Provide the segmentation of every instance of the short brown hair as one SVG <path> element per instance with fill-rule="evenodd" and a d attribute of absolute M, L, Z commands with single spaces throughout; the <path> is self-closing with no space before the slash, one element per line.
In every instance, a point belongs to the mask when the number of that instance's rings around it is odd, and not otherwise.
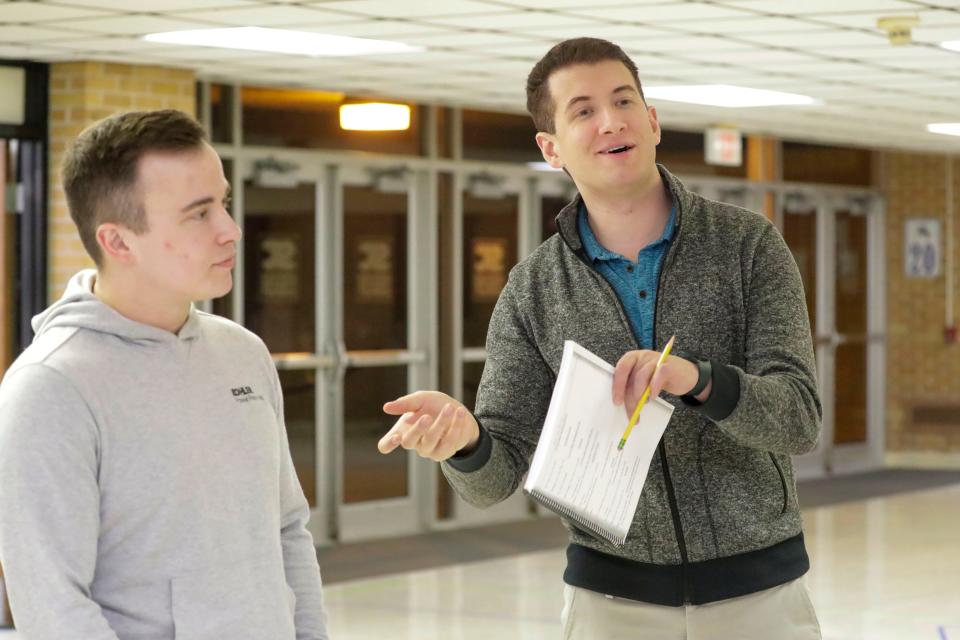
<path fill-rule="evenodd" d="M 549 133 L 555 133 L 555 105 L 549 89 L 549 78 L 555 71 L 578 64 L 592 64 L 610 60 L 623 62 L 635 80 L 640 97 L 644 99 L 643 92 L 636 65 L 618 45 L 602 39 L 582 37 L 563 41 L 551 48 L 533 68 L 528 77 L 526 85 L 527 109 L 531 116 L 538 131 Z"/>
<path fill-rule="evenodd" d="M 90 126 L 80 134 L 68 151 L 62 169 L 62 180 L 71 216 L 78 229 L 81 240 L 87 252 L 98 266 L 102 266 L 102 254 L 96 239 L 96 229 L 104 222 L 119 223 L 140 235 L 148 230 L 144 206 L 137 192 L 138 165 L 141 157 L 150 151 L 183 151 L 199 148 L 206 138 L 203 128 L 185 112 L 170 109 L 140 112 L 129 112 L 109 117 Z"/>

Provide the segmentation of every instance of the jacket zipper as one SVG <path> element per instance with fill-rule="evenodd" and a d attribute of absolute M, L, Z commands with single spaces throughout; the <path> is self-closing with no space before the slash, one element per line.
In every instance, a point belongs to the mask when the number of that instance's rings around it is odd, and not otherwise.
<path fill-rule="evenodd" d="M 788 503 L 788 489 L 785 475 L 773 452 L 768 452 L 780 479 L 783 495 L 783 505 L 780 516 L 786 513 Z"/>
<path fill-rule="evenodd" d="M 691 604 L 691 588 L 689 576 L 689 560 L 685 542 L 685 538 L 674 487 L 672 481 L 668 464 L 664 439 L 662 437 L 658 447 L 661 459 L 661 465 L 676 538 L 681 559 L 681 576 L 683 588 L 683 598 L 684 604 Z M 654 312 L 653 331 L 653 347 L 657 344 L 657 336 L 656 326 L 663 282 L 668 260 L 672 255 L 675 242 L 671 242 L 670 248 L 662 263 L 658 281 Z"/>
<path fill-rule="evenodd" d="M 662 438 L 658 446 L 661 459 L 661 465 L 677 543 L 681 559 L 681 578 L 683 586 L 683 598 L 684 604 L 691 604 L 691 591 L 689 579 L 689 562 L 683 529 L 674 487 L 671 479 L 664 442 Z M 583 251 L 582 246 L 579 251 L 574 249 L 561 231 L 560 235 L 571 250 L 609 290 L 620 312 L 621 318 L 638 348 L 640 343 L 631 326 L 622 305 L 611 284 L 593 268 Z M 683 217 L 678 205 L 677 233 L 669 247 L 663 261 L 658 279 L 657 292 L 654 310 L 653 335 L 653 346 L 657 345 L 656 334 L 656 325 L 664 275 L 668 262 L 674 254 L 679 232 L 680 222 Z M 558 230 L 562 228 L 558 225 Z"/>

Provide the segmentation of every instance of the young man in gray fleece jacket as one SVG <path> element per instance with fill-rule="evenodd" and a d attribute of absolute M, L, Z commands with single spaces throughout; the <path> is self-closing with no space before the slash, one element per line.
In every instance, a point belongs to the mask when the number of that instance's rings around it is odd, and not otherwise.
<path fill-rule="evenodd" d="M 284 424 L 280 383 L 266 347 L 256 336 L 230 321 L 194 310 L 192 301 L 222 296 L 230 290 L 239 229 L 227 210 L 229 188 L 219 159 L 198 124 L 181 111 L 127 113 L 104 120 L 84 132 L 70 150 L 62 173 L 71 215 L 97 268 L 80 272 L 69 283 L 63 297 L 33 321 L 36 339 L 12 366 L 0 386 L 0 561 L 4 567 L 13 614 L 24 640 L 317 640 L 327 639 L 320 575 L 311 536 L 305 527 L 310 512 L 292 465 Z"/>
<path fill-rule="evenodd" d="M 547 162 L 570 173 L 580 195 L 557 216 L 558 232 L 512 270 L 489 325 L 486 363 L 473 414 L 444 393 L 422 391 L 385 404 L 385 412 L 402 416 L 378 445 L 386 453 L 400 446 L 439 461 L 451 485 L 468 501 L 482 507 L 507 498 L 518 488 L 535 450 L 566 340 L 573 339 L 616 366 L 612 397 L 631 411 L 648 382 L 654 395 L 664 391 L 677 408 L 653 459 L 626 544 L 619 548 L 569 522 L 563 637 L 580 639 L 809 640 L 821 635 L 802 577 L 808 569 L 790 455 L 808 452 L 818 440 L 820 415 L 811 338 L 799 272 L 779 232 L 763 217 L 736 207 L 707 200 L 689 191 L 654 160 L 660 133 L 656 110 L 645 103 L 635 65 L 617 45 L 584 37 L 558 44 L 533 68 L 527 83 L 528 107 L 539 132 L 535 138 Z M 651 378 L 659 352 L 672 334 L 685 352 L 670 356 Z"/>

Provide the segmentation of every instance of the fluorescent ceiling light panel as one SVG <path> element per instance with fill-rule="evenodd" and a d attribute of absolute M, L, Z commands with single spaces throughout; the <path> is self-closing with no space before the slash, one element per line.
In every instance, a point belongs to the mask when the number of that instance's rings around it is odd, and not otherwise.
<path fill-rule="evenodd" d="M 960 136 L 960 122 L 953 123 L 935 123 L 926 125 L 929 132 L 947 135 Z"/>
<path fill-rule="evenodd" d="M 955 40 L 953 41 L 945 41 L 941 43 L 942 47 L 949 50 L 960 52 L 960 40 Z"/>
<path fill-rule="evenodd" d="M 644 93 L 647 97 L 671 101 L 729 108 L 823 104 L 822 101 L 803 95 L 719 84 L 715 85 L 653 86 L 644 88 Z"/>
<path fill-rule="evenodd" d="M 396 131 L 410 129 L 410 106 L 402 104 L 378 103 L 342 104 L 339 110 L 341 128 L 345 130 L 374 131 Z"/>
<path fill-rule="evenodd" d="M 417 52 L 424 49 L 396 42 L 296 31 L 255 27 L 236 27 L 165 32 L 146 35 L 144 39 L 151 42 L 269 52 L 320 57 L 325 56 L 334 57 Z"/>

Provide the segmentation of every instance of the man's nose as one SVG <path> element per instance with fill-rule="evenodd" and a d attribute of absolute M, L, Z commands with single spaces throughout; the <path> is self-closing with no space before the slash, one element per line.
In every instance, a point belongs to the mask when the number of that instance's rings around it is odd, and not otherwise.
<path fill-rule="evenodd" d="M 626 128 L 626 123 L 621 112 L 613 109 L 605 109 L 601 115 L 601 133 L 618 133 L 622 131 Z"/>
<path fill-rule="evenodd" d="M 236 242 L 240 240 L 242 236 L 242 231 L 237 223 L 225 208 L 222 212 L 223 218 L 222 225 L 219 234 L 218 234 L 222 243 L 231 242 Z"/>

